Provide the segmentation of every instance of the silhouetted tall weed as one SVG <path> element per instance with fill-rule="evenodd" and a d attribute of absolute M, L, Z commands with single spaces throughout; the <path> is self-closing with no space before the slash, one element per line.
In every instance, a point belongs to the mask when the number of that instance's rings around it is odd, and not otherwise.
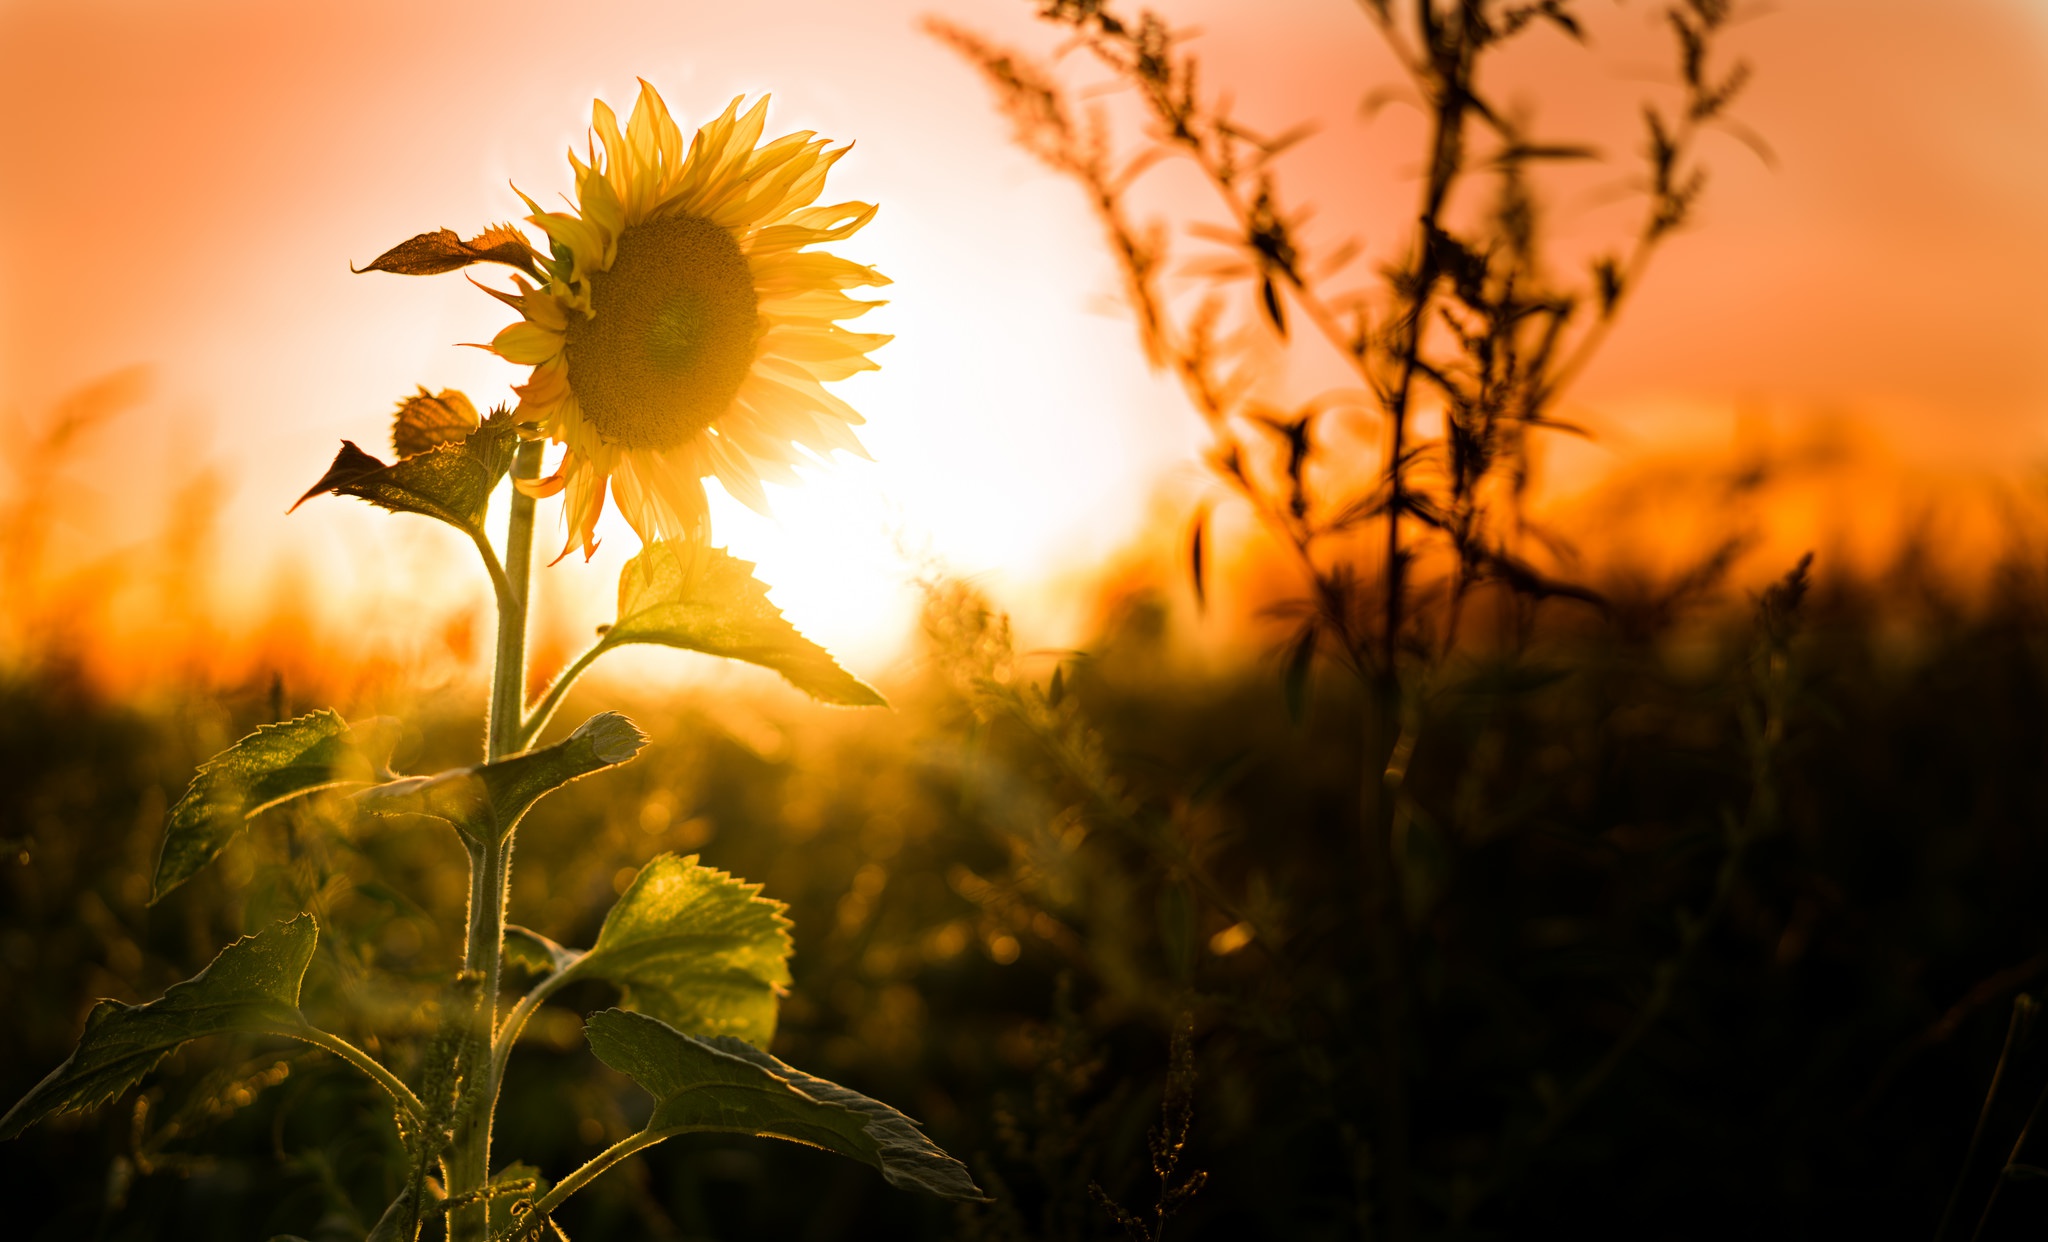
<path fill-rule="evenodd" d="M 1298 718 L 1319 656 L 1348 671 L 1363 690 L 1358 811 L 1363 836 L 1358 914 L 1372 928 L 1374 1183 L 1382 1223 L 1398 1238 L 1417 1230 L 1410 1099 L 1427 931 L 1412 905 L 1411 840 L 1419 806 L 1404 788 L 1430 698 L 1443 692 L 1469 609 L 1487 591 L 1504 633 L 1494 645 L 1512 660 L 1526 645 L 1537 604 L 1554 598 L 1604 608 L 1598 592 L 1540 567 L 1531 545 L 1555 559 L 1558 546 L 1527 514 L 1531 435 L 1558 429 L 1557 401 L 1601 345 L 1659 245 L 1686 223 L 1707 182 L 1696 142 L 1725 115 L 1750 76 L 1747 64 L 1719 69 L 1713 50 L 1733 11 L 1725 0 L 1683 0 L 1662 10 L 1676 41 L 1677 104 L 1644 104 L 1642 210 L 1635 234 L 1574 280 L 1562 279 L 1543 230 L 1545 203 L 1533 173 L 1544 164 L 1598 158 L 1593 147 L 1549 137 L 1483 86 L 1483 68 L 1538 29 L 1586 40 L 1577 6 L 1566 0 L 1514 3 L 1366 0 L 1360 8 L 1393 53 L 1427 122 L 1413 231 L 1383 251 L 1376 290 L 1337 292 L 1357 245 L 1315 246 L 1301 228 L 1309 211 L 1286 197 L 1275 160 L 1314 127 L 1261 136 L 1233 117 L 1227 91 L 1207 81 L 1186 39 L 1154 11 L 1131 17 L 1102 0 L 1049 0 L 1040 15 L 1140 101 L 1147 131 L 1126 153 L 1099 111 L 1081 119 L 1056 73 L 959 27 L 934 20 L 930 29 L 982 68 L 1025 148 L 1082 187 L 1120 264 L 1146 359 L 1174 374 L 1213 434 L 1213 473 L 1297 562 L 1306 593 L 1275 608 L 1292 626 L 1282 658 L 1289 711 Z M 1191 305 L 1169 282 L 1166 226 L 1135 223 L 1131 187 L 1154 165 L 1178 158 L 1200 172 L 1226 222 L 1189 227 L 1225 250 L 1195 265 L 1208 284 Z M 1263 329 L 1284 342 L 1303 329 L 1340 360 L 1364 394 L 1328 390 L 1281 410 L 1263 401 L 1259 356 L 1244 338 Z M 1376 463 L 1349 456 L 1326 429 L 1363 408 L 1378 418 L 1384 442 Z M 1204 595 L 1205 515 L 1197 515 L 1188 550 L 1190 578 Z M 1598 1067 L 1558 1104 L 1558 1123 L 1609 1075 Z M 1219 890 L 1201 896 L 1225 910 L 1236 899 Z M 1625 1033 L 1609 1057 L 1626 1053 L 1638 1036 Z M 1438 418 L 1440 431 L 1423 434 L 1424 414 Z"/>
<path fill-rule="evenodd" d="M 1942 547 L 1909 545 L 1868 575 L 1821 554 L 1746 599 L 1729 584 L 1749 545 L 1743 522 L 1674 571 L 1572 559 L 1531 514 L 1530 436 L 1559 426 L 1558 399 L 1700 196 L 1699 130 L 1724 121 L 1743 74 L 1708 68 L 1731 10 L 1708 0 L 1672 6 L 1678 99 L 1646 114 L 1640 227 L 1573 282 L 1546 260 L 1542 166 L 1589 154 L 1487 98 L 1479 68 L 1520 39 L 1581 32 L 1571 3 L 1362 6 L 1395 46 L 1430 120 L 1415 231 L 1388 249 L 1372 294 L 1348 299 L 1284 193 L 1277 159 L 1299 136 L 1255 137 L 1229 119 L 1164 21 L 1067 0 L 1045 8 L 1064 40 L 1126 83 L 1153 128 L 1135 153 L 1074 109 L 1058 76 L 955 28 L 943 32 L 994 78 L 1029 148 L 1084 185 L 1120 262 L 1147 355 L 1176 375 L 1216 436 L 1216 479 L 1274 537 L 1298 574 L 1273 667 L 1183 660 L 1173 592 L 1131 591 L 1077 650 L 1032 651 L 984 592 L 940 576 L 927 583 L 920 669 L 890 689 L 896 711 L 852 721 L 691 698 L 630 704 L 663 743 L 608 781 L 575 785 L 535 813 L 510 915 L 554 938 L 585 943 L 649 849 L 697 853 L 789 902 L 797 951 L 773 1051 L 914 1112 L 996 1200 L 955 1209 L 906 1202 L 801 1150 L 705 1137 L 651 1153 L 587 1192 L 577 1237 L 1137 1238 L 1929 1236 L 1952 1199 L 1951 1237 L 1997 1201 L 1991 1228 L 2043 1218 L 2025 1134 L 2044 1067 L 2004 1009 L 2048 973 L 2048 761 L 2048 545 L 2020 521 L 1984 592 L 1959 591 Z M 187 688 L 176 703 L 123 704 L 27 659 L 0 687 L 5 901 L 0 901 L 0 1060 L 17 1094 L 68 1045 L 91 995 L 150 996 L 204 962 L 219 942 L 282 911 L 317 910 L 325 928 L 307 1002 L 352 1017 L 345 1036 L 402 1064 L 457 1063 L 464 995 L 430 980 L 465 902 L 446 837 L 400 820 L 347 829 L 319 798 L 264 823 L 154 913 L 144 908 L 156 823 L 198 759 L 310 693 L 337 687 Z M 258 1236 L 317 1207 L 321 1237 L 360 1237 L 409 1165 L 375 1092 L 322 1058 L 230 1037 L 176 1054 L 199 1073 L 150 1089 L 122 1115 L 63 1122 L 0 1171 L 26 1237 Z M 499 1116 L 506 1141 L 555 1166 L 583 1160 L 639 1127 L 644 1104 L 591 1069 L 577 1029 L 539 1013 L 517 1055 L 533 1090 Z M 1163 231 L 1135 219 L 1130 180 L 1164 157 L 1191 160 L 1223 205 L 1225 255 L 1187 288 L 1170 279 Z M 1251 332 L 1320 345 L 1351 366 L 1359 388 L 1273 409 L 1250 398 Z M 422 720 L 416 765 L 455 764 L 476 741 L 459 703 Z M 1762 458 L 1694 480 L 1716 517 L 1764 496 Z M 1198 518 L 1174 568 L 1213 603 L 1216 526 Z M 1380 421 L 1378 454 L 1355 455 L 1332 425 L 1363 410 Z M 437 1125 L 463 1106 L 453 1082 L 421 1081 Z M 588 1009 L 613 995 L 594 982 L 569 999 Z M 815 1193 L 777 1193 L 793 1169 Z"/>

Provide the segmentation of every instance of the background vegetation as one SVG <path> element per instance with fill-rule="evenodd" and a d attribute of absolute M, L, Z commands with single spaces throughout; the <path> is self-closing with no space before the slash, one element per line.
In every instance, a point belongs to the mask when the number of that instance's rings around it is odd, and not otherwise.
<path fill-rule="evenodd" d="M 952 31 L 1019 111 L 1020 138 L 1095 195 L 1153 360 L 1180 376 L 1216 432 L 1219 493 L 1264 524 L 1223 575 L 1210 530 L 1102 591 L 1094 633 L 1077 650 L 1035 651 L 973 585 L 933 576 L 916 664 L 885 713 L 831 714 L 764 693 L 742 711 L 708 695 L 619 703 L 615 686 L 574 696 L 625 708 L 656 741 L 635 764 L 565 789 L 522 830 L 511 918 L 566 944 L 586 944 L 638 859 L 694 851 L 792 905 L 796 974 L 773 1052 L 910 1111 L 995 1198 L 960 1211 L 895 1192 L 861 1167 L 767 1141 L 682 1141 L 648 1152 L 563 1212 L 572 1237 L 1085 1239 L 1118 1237 L 1863 1236 L 1961 1236 L 1998 1197 L 1984 1237 L 2039 1228 L 2048 1198 L 2021 1133 L 2048 1084 L 2028 990 L 2048 974 L 2040 894 L 2048 877 L 2048 566 L 2038 523 L 2017 515 L 1991 554 L 1909 538 L 1877 572 L 1754 549 L 1745 532 L 1794 463 L 1762 455 L 1683 474 L 1714 538 L 1646 566 L 1572 555 L 1527 507 L 1528 443 L 1577 365 L 1568 330 L 1604 335 L 1642 263 L 1592 256 L 1578 288 L 1544 263 L 1536 165 L 1573 156 L 1484 108 L 1470 66 L 1523 27 L 1566 26 L 1571 5 L 1448 6 L 1502 18 L 1407 45 L 1439 138 L 1425 167 L 1425 222 L 1370 302 L 1329 300 L 1256 140 L 1228 123 L 1164 29 L 1064 2 L 1046 12 L 1137 95 L 1152 141 L 1195 162 L 1228 207 L 1202 300 L 1159 283 L 1165 255 L 1122 198 L 1131 182 L 1036 69 Z M 64 617 L 108 588 L 57 605 L 17 596 L 1 702 L 0 1092 L 17 1097 L 69 1051 L 91 998 L 151 999 L 238 934 L 306 909 L 326 928 L 306 991 L 311 1016 L 404 1067 L 425 1039 L 432 975 L 460 957 L 461 851 L 442 829 L 355 818 L 323 800 L 280 811 L 164 903 L 146 906 L 163 812 L 199 761 L 258 724 L 333 700 L 370 715 L 395 697 L 309 656 L 238 686 L 200 677 L 120 695 L 88 676 Z M 403 1171 L 385 1102 L 319 1051 L 225 1038 L 185 1049 L 138 1098 L 37 1129 L 0 1159 L 14 1234 L 33 1238 L 360 1237 Z M 543 1011 L 513 1062 L 500 1133 L 556 1175 L 637 1127 L 645 1097 L 594 1063 L 566 1009 Z M 1223 381 L 1228 329 L 1300 330 L 1304 319 L 1350 360 L 1392 445 L 1379 457 L 1322 432 L 1341 401 L 1277 407 Z M 1701 192 L 1685 145 L 1740 89 L 1706 54 L 1727 6 L 1683 4 L 1676 113 L 1648 121 L 1642 247 L 1663 243 Z M 407 704 L 427 724 L 399 756 L 415 772 L 474 760 L 473 702 Z M 1220 593 L 1238 613 L 1275 612 L 1249 647 L 1192 644 Z M 1600 517 L 1622 529 L 1671 499 L 1670 481 Z M 1493 189 L 1462 216 L 1450 190 L 1471 176 Z M 1433 9 L 1366 5 L 1390 30 Z M 55 502 L 24 492 L 17 531 Z"/>
<path fill-rule="evenodd" d="M 1745 723 L 1758 639 L 1744 609 L 1547 635 L 1527 659 L 1461 664 L 1433 702 L 1404 855 L 1424 998 L 1413 1087 L 1417 1192 L 1431 1227 L 1510 1236 L 1568 1228 L 1593 1236 L 1929 1236 L 1958 1169 L 2017 994 L 2048 971 L 2041 907 L 2047 585 L 2032 557 L 1972 604 L 1914 574 L 1850 584 L 1818 571 L 1792 655 L 1776 828 L 1754 841 L 1719 897 L 1727 827 L 1756 797 Z M 1194 1019 L 1193 1121 L 1184 1163 L 1209 1179 L 1168 1228 L 1179 1237 L 1357 1237 L 1371 1217 L 1367 935 L 1359 920 L 1354 711 L 1342 684 L 1317 684 L 1295 724 L 1271 667 L 1198 674 L 1176 664 L 1159 595 L 1126 599 L 1084 657 L 1017 657 L 970 592 L 934 596 L 930 672 L 886 716 L 801 713 L 742 739 L 699 703 L 635 704 L 656 742 L 640 764 L 570 789 L 528 825 L 513 918 L 568 943 L 586 943 L 629 863 L 659 848 L 697 851 L 794 905 L 797 975 L 775 1051 L 906 1107 L 1001 1192 L 996 1206 L 958 1220 L 859 1169 L 768 1141 L 676 1144 L 577 1201 L 572 1237 L 1095 1237 L 1119 1234 L 1087 1194 L 1092 1181 L 1134 1209 L 1157 1195 L 1144 1136 L 1157 1120 L 1175 1022 Z M 312 812 L 267 823 L 186 892 L 144 909 L 162 809 L 201 757 L 275 712 L 268 690 L 193 692 L 160 709 L 101 699 L 47 667 L 15 671 L 5 689 L 8 864 L 0 937 L 4 1090 L 18 1095 L 67 1052 L 93 996 L 146 999 L 208 961 L 219 942 L 310 903 L 331 929 L 309 981 L 312 1009 L 364 1044 L 415 1037 L 407 980 L 456 954 L 432 929 L 459 925 L 458 848 L 441 833 L 362 829 Z M 296 1047 L 214 1040 L 136 1101 L 38 1130 L 0 1161 L 20 1237 L 350 1237 L 392 1192 L 388 1110 L 347 1068 Z M 637 1092 L 593 1066 L 572 1020 L 545 1024 L 513 1064 L 516 1144 L 567 1168 L 630 1129 Z M 1964 1199 L 1981 1201 L 2048 1068 L 2038 1046 L 2017 1047 Z M 1674 962 L 1682 964 L 1657 1020 L 1571 1120 L 1532 1143 L 1548 1107 L 1628 1030 Z M 1279 941 L 1230 948 L 1233 923 L 1185 879 L 1192 866 L 1226 884 Z M 2048 1210 L 2032 1183 L 2009 1183 L 2000 1216 L 2031 1226 Z M 466 728 L 419 738 L 423 765 L 474 751 Z"/>

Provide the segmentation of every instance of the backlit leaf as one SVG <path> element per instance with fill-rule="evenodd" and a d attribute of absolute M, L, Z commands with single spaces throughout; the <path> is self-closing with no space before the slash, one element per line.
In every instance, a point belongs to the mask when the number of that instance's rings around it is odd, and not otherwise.
<path fill-rule="evenodd" d="M 229 945 L 197 976 L 172 986 L 161 999 L 137 1006 L 103 999 L 88 1014 L 83 1035 L 72 1055 L 0 1118 L 0 1138 L 13 1138 L 33 1123 L 55 1113 L 86 1110 L 106 1103 L 142 1079 L 173 1048 L 192 1039 L 229 1032 L 291 1034 L 306 1028 L 297 1007 L 301 983 L 319 935 L 313 916 L 301 915 Z"/>
<path fill-rule="evenodd" d="M 484 781 L 502 825 L 508 826 L 542 795 L 584 776 L 630 761 L 646 743 L 647 737 L 623 714 L 607 711 L 589 718 L 566 738 L 554 745 L 513 755 L 475 769 Z"/>
<path fill-rule="evenodd" d="M 624 1007 L 651 1015 L 688 1034 L 730 1036 L 765 1046 L 773 1036 L 779 1002 L 791 979 L 787 961 L 792 945 L 783 903 L 759 896 L 761 887 L 699 864 L 696 858 L 664 854 L 647 863 L 608 915 L 594 945 L 567 969 L 574 979 L 603 979 L 620 988 Z"/>
<path fill-rule="evenodd" d="M 395 722 L 381 717 L 352 727 L 331 710 L 321 710 L 288 722 L 265 725 L 201 765 L 193 781 L 167 817 L 152 901 L 159 899 L 218 855 L 254 816 L 285 801 L 331 786 L 374 781 L 388 761 L 396 737 Z"/>
<path fill-rule="evenodd" d="M 688 1036 L 653 1018 L 612 1008 L 589 1017 L 585 1030 L 593 1052 L 608 1066 L 627 1075 L 657 1099 L 644 1132 L 661 1137 L 707 1131 L 775 1137 L 824 1148 L 872 1165 L 893 1185 L 950 1199 L 976 1201 L 985 1198 L 962 1165 L 929 1141 L 908 1116 L 878 1101 L 792 1068 L 740 1039 Z"/>
<path fill-rule="evenodd" d="M 640 642 L 697 651 L 773 669 L 795 686 L 823 702 L 851 706 L 886 705 L 878 692 L 843 669 L 825 649 L 803 637 L 767 598 L 768 587 L 753 576 L 753 563 L 736 559 L 721 549 L 688 550 L 664 541 L 648 545 L 624 567 L 620 577 L 618 619 L 607 631 L 601 645 L 611 647 Z"/>
<path fill-rule="evenodd" d="M 447 389 L 432 395 L 422 385 L 416 394 L 400 401 L 393 428 L 393 449 L 401 458 L 414 456 L 443 444 L 461 441 L 479 428 L 481 421 L 474 406 L 462 391 Z"/>
<path fill-rule="evenodd" d="M 360 810 L 379 815 L 420 814 L 438 817 L 473 833 L 508 831 L 539 797 L 576 779 L 632 759 L 648 739 L 629 719 L 613 711 L 591 717 L 563 741 L 487 763 L 449 770 L 430 776 L 405 777 L 359 791 L 355 799 Z"/>
<path fill-rule="evenodd" d="M 419 513 L 472 532 L 480 530 L 491 493 L 510 468 L 517 438 L 509 415 L 499 415 L 483 422 L 477 429 L 459 441 L 448 441 L 389 465 L 346 440 L 327 472 L 294 505 L 292 509 L 321 494 L 352 495 L 389 511 Z"/>
<path fill-rule="evenodd" d="M 352 270 L 359 274 L 375 271 L 409 275 L 435 275 L 486 262 L 510 265 L 537 279 L 543 278 L 536 261 L 538 256 L 523 234 L 511 225 L 499 224 L 464 242 L 453 230 L 444 228 L 415 236 L 393 247 L 364 267 Z"/>

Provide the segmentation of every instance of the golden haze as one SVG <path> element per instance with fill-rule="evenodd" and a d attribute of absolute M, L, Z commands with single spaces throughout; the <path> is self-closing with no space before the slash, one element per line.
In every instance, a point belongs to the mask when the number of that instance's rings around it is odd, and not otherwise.
<path fill-rule="evenodd" d="M 1093 583 L 1124 583 L 1116 548 L 1157 546 L 1168 573 L 1197 480 L 1198 429 L 1169 386 L 1144 372 L 1084 205 L 1010 145 L 971 72 L 915 28 L 928 3 L 606 6 L 599 19 L 558 26 L 532 4 L 350 7 L 14 1 L 0 9 L 0 122 L 21 181 L 0 203 L 0 405 L 11 425 L 9 638 L 64 649 L 101 679 L 310 677 L 369 659 L 367 677 L 464 678 L 483 657 L 488 601 L 454 537 L 336 500 L 281 516 L 345 436 L 373 445 L 395 400 L 422 383 L 497 401 L 517 371 L 456 343 L 488 339 L 501 313 L 460 279 L 352 278 L 346 267 L 423 228 L 479 226 L 517 213 L 508 180 L 550 202 L 593 95 L 624 99 L 636 74 L 660 84 L 687 125 L 739 92 L 774 91 L 773 122 L 859 143 L 835 173 L 839 191 L 883 206 L 850 254 L 893 275 L 892 304 L 863 323 L 898 337 L 849 389 L 874 456 L 775 495 L 775 523 L 721 503 L 714 521 L 802 626 L 877 676 L 900 654 L 914 604 L 908 566 L 924 556 L 983 580 L 1061 641 L 1087 625 Z M 1700 226 L 1670 248 L 1571 410 L 1598 438 L 1552 448 L 1545 503 L 1592 565 L 1681 560 L 1755 523 L 1757 564 L 1812 543 L 1870 565 L 1929 532 L 1969 568 L 2025 505 L 2048 419 L 2037 290 L 2047 281 L 2048 12 L 2016 0 L 1811 0 L 1753 19 L 1736 40 L 1760 74 L 1740 114 L 1772 147 L 1776 169 L 1724 141 Z M 1346 4 L 1169 5 L 1254 124 L 1323 123 L 1283 168 L 1297 197 L 1321 205 L 1315 228 L 1391 237 L 1412 196 L 1402 160 L 1415 124 L 1397 107 L 1360 119 L 1360 82 L 1388 75 Z M 1632 98 L 1661 34 L 1622 9 L 1583 74 L 1575 50 L 1542 45 L 1510 68 L 1547 123 L 1625 152 Z M 541 661 L 606 617 L 612 575 L 634 540 L 613 525 L 594 565 L 548 571 Z M 1023 46 L 1047 46 L 1024 4 L 951 6 L 951 17 Z M 1593 236 L 1609 217 L 1596 172 L 1561 198 L 1560 230 Z M 1762 446 L 1790 466 L 1764 487 L 1734 486 Z M 1250 542 L 1237 554 L 1250 582 L 1270 575 Z M 1150 190 L 1160 211 L 1179 207 L 1171 173 Z M 634 64 L 619 64 L 617 30 L 631 28 Z"/>

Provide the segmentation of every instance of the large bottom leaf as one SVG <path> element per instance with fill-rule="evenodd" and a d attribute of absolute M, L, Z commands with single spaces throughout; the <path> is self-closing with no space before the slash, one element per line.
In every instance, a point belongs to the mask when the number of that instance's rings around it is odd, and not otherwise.
<path fill-rule="evenodd" d="M 0 1139 L 14 1138 L 30 1125 L 54 1113 L 90 1109 L 109 1102 L 150 1072 L 172 1048 L 195 1038 L 233 1032 L 293 1035 L 308 1029 L 297 1007 L 301 984 L 319 935 L 314 916 L 303 914 L 229 945 L 196 977 L 172 986 L 160 999 L 137 1006 L 103 999 L 91 1010 L 78 1046 L 71 1056 L 0 1118 Z"/>

